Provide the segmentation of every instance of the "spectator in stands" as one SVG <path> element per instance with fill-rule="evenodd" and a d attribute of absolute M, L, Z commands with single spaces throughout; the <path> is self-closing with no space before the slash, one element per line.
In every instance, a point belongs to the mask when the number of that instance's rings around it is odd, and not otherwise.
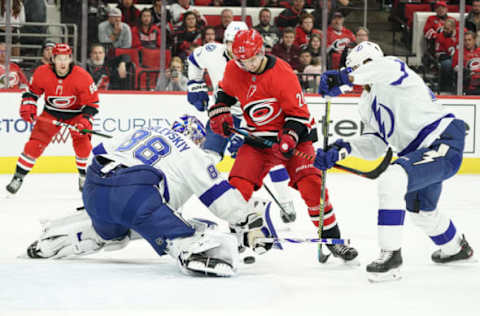
<path fill-rule="evenodd" d="M 201 46 L 201 41 L 202 29 L 198 25 L 198 17 L 193 11 L 188 11 L 183 14 L 183 22 L 181 26 L 175 30 L 174 36 L 175 50 L 174 55 L 179 56 L 183 61 L 191 54 L 192 50 L 190 46 L 194 43 Z"/>
<path fill-rule="evenodd" d="M 99 90 L 123 90 L 134 89 L 130 84 L 135 73 L 135 69 L 128 55 L 120 55 L 107 60 L 104 47 L 100 44 L 93 44 L 90 50 L 90 57 L 87 61 L 86 69 L 90 74 Z"/>
<path fill-rule="evenodd" d="M 311 53 L 307 50 L 302 50 L 299 55 L 299 63 L 296 69 L 293 70 L 295 70 L 299 73 L 303 73 L 304 70 L 307 66 L 311 64 L 312 58 Z"/>
<path fill-rule="evenodd" d="M 480 95 L 480 49 L 476 45 L 476 40 L 477 34 L 471 31 L 465 32 L 464 41 L 464 58 L 463 62 L 464 70 L 463 72 L 464 76 L 464 89 L 466 94 L 473 95 Z M 459 50 L 457 49 L 453 57 L 452 64 L 454 71 L 458 73 L 459 68 L 458 65 L 458 60 Z"/>
<path fill-rule="evenodd" d="M 300 20 L 300 16 L 306 12 L 304 9 L 305 0 L 293 0 L 292 6 L 280 12 L 279 16 L 277 17 L 277 21 L 276 25 L 281 29 L 286 27 L 290 27 L 294 28 L 298 25 Z"/>
<path fill-rule="evenodd" d="M 33 65 L 32 70 L 34 70 L 39 66 L 46 64 L 50 64 L 51 62 L 52 54 L 52 50 L 56 43 L 52 41 L 46 40 L 42 46 L 42 56 L 40 60 L 39 60 Z"/>
<path fill-rule="evenodd" d="M 351 50 L 357 45 L 364 41 L 368 41 L 369 39 L 369 31 L 366 27 L 360 26 L 356 29 L 355 35 L 356 39 L 355 42 L 350 42 L 345 48 L 342 53 L 340 61 L 340 68 L 345 67 L 346 59 L 346 58 Z"/>
<path fill-rule="evenodd" d="M 440 65 L 439 80 L 439 87 L 440 91 L 445 91 L 452 92 L 452 87 L 451 83 L 453 78 L 452 65 L 452 58 L 455 52 L 456 47 L 458 44 L 458 39 L 455 20 L 449 19 L 445 21 L 443 28 L 443 32 L 437 33 L 435 40 L 435 55 Z"/>
<path fill-rule="evenodd" d="M 320 35 L 318 34 L 312 34 L 312 36 L 310 38 L 307 48 L 307 50 L 309 50 L 313 58 L 317 57 L 321 59 L 321 41 L 322 39 Z"/>
<path fill-rule="evenodd" d="M 295 33 L 294 29 L 290 27 L 286 27 L 283 32 L 282 41 L 274 46 L 272 50 L 272 54 L 288 62 L 293 69 L 297 69 L 299 66 L 299 62 L 300 48 L 294 44 L 295 37 Z"/>
<path fill-rule="evenodd" d="M 139 25 L 131 28 L 132 36 L 132 48 L 138 48 L 143 47 L 153 49 L 160 48 L 161 41 L 161 37 L 160 30 L 157 26 L 153 24 L 151 13 L 150 9 L 144 8 L 140 14 Z"/>
<path fill-rule="evenodd" d="M 11 88 L 16 89 L 20 89 L 24 90 L 28 88 L 28 81 L 26 77 L 19 66 L 11 61 L 9 64 L 9 73 L 7 79 L 6 72 L 6 45 L 4 42 L 0 42 L 0 89 Z M 8 87 L 6 86 L 8 82 Z"/>
<path fill-rule="evenodd" d="M 446 2 L 442 1 L 437 1 L 435 4 L 435 9 L 436 15 L 429 16 L 426 21 L 423 32 L 426 39 L 429 40 L 435 40 L 437 33 L 441 32 L 442 27 L 447 19 L 451 19 L 456 20 L 452 17 L 449 17 L 447 13 L 448 13 L 448 8 Z"/>
<path fill-rule="evenodd" d="M 160 27 L 161 22 L 162 10 L 162 6 L 163 0 L 153 0 L 152 2 L 152 6 L 150 9 L 152 14 L 153 22 L 153 23 L 159 27 Z M 166 18 L 166 23 L 171 25 L 172 21 L 172 16 L 170 10 L 167 9 L 169 8 L 165 8 Z M 173 26 L 168 26 L 171 27 Z"/>
<path fill-rule="evenodd" d="M 344 18 L 341 12 L 338 11 L 333 14 L 331 23 L 327 30 L 327 51 L 330 58 L 329 69 L 338 69 L 340 65 L 340 61 L 341 55 L 345 47 L 349 45 L 350 42 L 355 42 L 356 40 L 355 35 L 349 30 L 344 26 Z"/>
<path fill-rule="evenodd" d="M 178 57 L 173 57 L 170 66 L 167 70 L 165 74 L 165 78 L 159 80 L 157 87 L 157 91 L 187 91 L 187 85 L 188 79 L 183 73 L 183 64 L 182 60 Z"/>
<path fill-rule="evenodd" d="M 264 8 L 259 11 L 259 24 L 255 25 L 254 27 L 262 36 L 264 40 L 265 47 L 267 52 L 271 52 L 271 50 L 278 42 L 280 37 L 280 33 L 279 29 L 275 26 L 271 24 L 271 12 L 268 8 Z"/>
<path fill-rule="evenodd" d="M 306 66 L 303 71 L 303 72 L 307 76 L 303 76 L 303 81 L 306 82 L 305 89 L 309 92 L 314 92 L 316 93 L 320 83 L 321 74 L 322 74 L 321 58 L 317 57 L 313 57 L 310 65 Z M 309 77 L 308 74 L 309 74 L 311 75 Z"/>
<path fill-rule="evenodd" d="M 312 14 L 305 13 L 300 16 L 300 25 L 296 27 L 296 33 L 295 44 L 299 46 L 300 48 L 305 49 L 308 45 L 311 35 L 315 34 L 319 34 L 321 36 L 322 32 L 318 29 L 314 29 L 314 19 Z"/>
<path fill-rule="evenodd" d="M 342 7 L 347 7 L 349 3 L 349 0 L 328 0 L 327 3 L 328 16 L 327 21 L 327 25 L 330 25 L 333 15 L 337 11 L 341 10 L 344 15 L 350 11 L 342 10 Z M 314 27 L 318 29 L 322 29 L 323 9 L 323 0 L 318 1 L 314 1 L 314 6 L 313 4 L 314 9 L 311 13 L 314 17 Z"/>
<path fill-rule="evenodd" d="M 177 0 L 178 1 L 177 3 L 173 3 L 170 7 L 170 11 L 172 16 L 172 25 L 173 23 L 174 27 L 178 27 L 181 26 L 184 20 L 184 14 L 187 12 L 193 12 L 197 16 L 198 26 L 201 27 L 205 26 L 207 24 L 205 19 L 198 10 L 194 9 L 192 10 L 190 7 L 190 1 L 188 0 Z"/>
<path fill-rule="evenodd" d="M 467 29 L 477 34 L 476 38 L 480 40 L 479 34 L 480 36 L 480 0 L 474 0 L 472 4 L 472 8 L 470 12 L 468 14 L 465 20 L 465 25 Z M 478 45 L 480 43 L 477 43 L 477 47 Z"/>
<path fill-rule="evenodd" d="M 0 17 L 0 32 L 6 32 L 6 17 L 8 13 L 10 16 L 12 39 L 12 44 L 20 44 L 20 27 L 25 21 L 25 10 L 21 0 L 11 0 L 11 12 L 9 13 L 6 12 L 6 0 L 1 0 Z M 11 55 L 15 57 L 20 57 L 20 47 L 12 47 L 11 51 Z M 0 41 L 5 41 L 5 36 L 0 36 Z"/>
<path fill-rule="evenodd" d="M 226 27 L 227 29 L 228 24 L 233 21 L 233 11 L 230 9 L 223 9 L 220 14 L 221 17 L 221 21 L 219 25 L 214 26 L 215 30 L 215 40 L 218 42 L 222 43 L 223 41 L 223 37 Z"/>
<path fill-rule="evenodd" d="M 122 22 L 123 22 L 127 24 L 131 27 L 135 26 L 139 23 L 139 19 L 140 11 L 136 8 L 134 4 L 137 0 L 120 0 L 120 2 L 117 6 L 117 8 L 121 10 L 122 14 Z"/>
<path fill-rule="evenodd" d="M 215 37 L 215 28 L 212 26 L 206 26 L 203 31 L 202 34 L 202 44 L 212 43 L 216 42 Z M 193 49 L 192 50 L 193 52 Z"/>
<path fill-rule="evenodd" d="M 132 42 L 132 36 L 130 27 L 125 23 L 121 21 L 122 14 L 119 8 L 110 8 L 108 15 L 108 20 L 103 22 L 99 24 L 98 35 L 99 41 L 108 49 L 112 47 L 117 48 L 131 48 Z"/>

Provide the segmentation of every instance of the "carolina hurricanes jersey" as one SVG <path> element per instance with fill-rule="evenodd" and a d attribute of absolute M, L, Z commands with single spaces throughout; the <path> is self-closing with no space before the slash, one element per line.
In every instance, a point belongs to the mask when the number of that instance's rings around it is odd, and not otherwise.
<path fill-rule="evenodd" d="M 174 210 L 178 210 L 194 195 L 217 216 L 233 224 L 243 220 L 248 212 L 248 204 L 239 191 L 229 184 L 227 178 L 216 169 L 215 164 L 209 155 L 192 142 L 189 138 L 172 130 L 168 121 L 161 120 L 157 127 L 134 130 L 121 137 L 104 142 L 93 149 L 94 155 L 101 155 L 113 161 L 111 166 L 107 165 L 102 171 L 106 173 L 119 164 L 127 166 L 132 166 L 145 164 L 153 167 L 165 174 L 166 180 L 159 185 L 159 191 L 168 205 Z"/>
<path fill-rule="evenodd" d="M 452 19 L 456 21 L 456 25 L 458 28 L 458 21 L 452 17 L 448 17 L 442 18 L 437 15 L 433 15 L 433 16 L 428 17 L 423 30 L 425 38 L 430 39 L 435 39 L 438 34 L 439 33 L 443 31 L 443 24 L 444 26 L 446 20 L 448 19 Z"/>
<path fill-rule="evenodd" d="M 279 58 L 271 56 L 267 56 L 268 61 L 266 70 L 260 74 L 256 74 L 248 72 L 240 68 L 234 60 L 228 61 L 225 71 L 223 79 L 220 83 L 220 87 L 227 95 L 237 98 L 240 103 L 248 129 L 254 134 L 260 136 L 277 136 L 278 131 L 288 122 L 292 123 L 296 122 L 305 125 L 310 133 L 311 123 L 311 116 L 304 98 L 302 90 L 297 77 L 288 63 Z"/>
<path fill-rule="evenodd" d="M 8 87 L 15 89 L 26 89 L 28 86 L 28 81 L 26 77 L 21 69 L 18 65 L 14 63 L 10 63 L 8 80 L 9 84 Z M 0 89 L 6 88 L 7 79 L 5 66 L 2 64 L 0 64 Z"/>
<path fill-rule="evenodd" d="M 70 72 L 64 77 L 58 77 L 50 65 L 42 65 L 36 69 L 31 79 L 27 96 L 34 97 L 35 101 L 43 94 L 45 99 L 45 110 L 56 117 L 64 119 L 68 119 L 83 112 L 85 107 L 93 108 L 88 112 L 92 115 L 96 113 L 98 106 L 98 95 L 97 88 L 92 78 L 88 72 L 79 66 L 73 66 Z"/>
<path fill-rule="evenodd" d="M 341 55 L 346 46 L 350 43 L 356 41 L 355 35 L 349 30 L 347 28 L 343 27 L 341 31 L 336 31 L 331 25 L 327 30 L 327 51 L 332 54 L 332 62 L 331 69 L 335 69 L 339 68 Z"/>
<path fill-rule="evenodd" d="M 454 53 L 457 45 L 458 45 L 458 40 L 457 33 L 455 30 L 450 36 L 446 36 L 444 32 L 439 33 L 436 35 L 435 42 L 435 51 L 437 55 L 440 54 L 444 53 L 452 57 Z"/>
<path fill-rule="evenodd" d="M 471 50 L 467 50 L 465 47 L 464 52 L 464 68 L 469 72 L 470 76 L 470 82 L 469 89 L 479 88 L 480 84 L 480 48 L 475 48 Z M 452 67 L 455 68 L 458 64 L 458 48 L 453 57 L 452 63 Z"/>

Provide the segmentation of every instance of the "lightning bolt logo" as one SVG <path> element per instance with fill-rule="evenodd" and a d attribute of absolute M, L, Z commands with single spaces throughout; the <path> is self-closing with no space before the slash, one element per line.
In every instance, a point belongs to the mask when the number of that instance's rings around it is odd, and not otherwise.
<path fill-rule="evenodd" d="M 394 116 L 392 111 L 386 106 L 380 103 L 377 106 L 377 101 L 376 96 L 373 101 L 371 106 L 375 119 L 378 123 L 379 133 L 384 141 L 388 144 L 387 138 L 388 138 L 393 134 L 394 130 Z M 386 129 L 385 119 L 390 119 L 390 129 L 387 134 Z M 389 117 L 386 117 L 382 116 L 382 112 L 386 112 L 388 116 Z"/>
<path fill-rule="evenodd" d="M 423 154 L 422 160 L 417 162 L 413 163 L 413 165 L 418 165 L 427 163 L 434 162 L 436 158 L 440 158 L 446 156 L 447 153 L 449 149 L 449 146 L 445 144 L 441 144 L 438 149 L 439 150 L 434 150 L 428 151 Z"/>

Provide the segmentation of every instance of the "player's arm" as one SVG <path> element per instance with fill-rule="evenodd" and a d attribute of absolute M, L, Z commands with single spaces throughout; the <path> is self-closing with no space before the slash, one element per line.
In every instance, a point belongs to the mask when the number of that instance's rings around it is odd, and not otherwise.
<path fill-rule="evenodd" d="M 202 62 L 203 56 L 207 53 L 203 47 L 197 47 L 188 58 L 188 75 L 187 92 L 187 96 L 188 102 L 196 107 L 199 111 L 203 111 L 207 108 L 209 99 L 207 86 L 203 79 L 204 71 L 205 67 L 204 67 Z"/>
<path fill-rule="evenodd" d="M 38 68 L 37 69 L 32 76 L 30 83 L 27 90 L 22 95 L 22 99 L 20 109 L 20 115 L 22 119 L 28 122 L 32 122 L 36 119 L 37 115 L 37 102 L 38 100 L 44 92 L 44 90 L 41 86 L 40 80 L 42 76 Z"/>
<path fill-rule="evenodd" d="M 367 63 L 348 74 L 349 81 L 356 85 L 365 85 L 379 83 L 387 83 L 393 86 L 404 84 L 404 80 L 409 76 L 407 72 L 406 64 L 398 58 L 383 58 Z"/>

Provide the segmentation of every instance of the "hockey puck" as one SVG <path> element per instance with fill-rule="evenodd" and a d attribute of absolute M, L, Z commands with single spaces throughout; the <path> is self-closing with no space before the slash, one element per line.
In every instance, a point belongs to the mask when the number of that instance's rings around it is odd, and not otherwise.
<path fill-rule="evenodd" d="M 255 263 L 255 259 L 256 261 L 255 257 L 251 256 L 247 256 L 243 258 L 243 262 L 246 264 L 251 264 Z"/>

